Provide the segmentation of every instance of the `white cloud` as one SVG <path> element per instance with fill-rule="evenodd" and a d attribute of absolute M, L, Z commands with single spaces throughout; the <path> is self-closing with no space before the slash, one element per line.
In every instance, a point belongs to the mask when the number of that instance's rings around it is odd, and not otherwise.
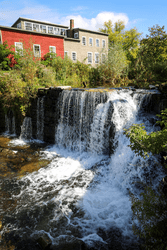
<path fill-rule="evenodd" d="M 80 15 L 70 15 L 60 19 L 61 23 L 61 24 L 68 25 L 69 25 L 69 21 L 70 19 L 74 19 L 74 26 L 77 28 L 82 28 L 92 30 L 98 30 L 98 29 L 103 27 L 104 22 L 110 20 L 114 23 L 119 20 L 120 20 L 124 21 L 125 25 L 127 25 L 129 21 L 129 20 L 126 14 L 122 13 L 118 13 L 108 12 L 101 12 L 94 18 L 89 19 L 85 18 Z"/>
<path fill-rule="evenodd" d="M 19 17 L 23 17 L 38 20 L 45 21 L 53 23 L 65 25 L 69 26 L 70 24 L 70 19 L 74 19 L 74 27 L 77 28 L 82 28 L 92 30 L 98 30 L 98 29 L 103 27 L 104 22 L 110 20 L 114 23 L 119 20 L 120 20 L 124 21 L 125 25 L 129 24 L 129 20 L 127 15 L 123 13 L 105 12 L 100 12 L 96 17 L 90 18 L 86 18 L 81 15 L 77 14 L 79 15 L 73 14 L 64 16 L 62 13 L 60 13 L 55 9 L 50 8 L 44 5 L 38 4 L 34 4 L 32 1 L 34 0 L 29 0 L 28 2 L 25 0 L 18 0 L 17 4 L 16 6 L 15 0 L 6 0 L 0 3 L 0 25 L 11 26 Z M 83 6 L 79 6 L 75 8 L 74 7 L 73 11 L 81 11 L 88 7 Z"/>

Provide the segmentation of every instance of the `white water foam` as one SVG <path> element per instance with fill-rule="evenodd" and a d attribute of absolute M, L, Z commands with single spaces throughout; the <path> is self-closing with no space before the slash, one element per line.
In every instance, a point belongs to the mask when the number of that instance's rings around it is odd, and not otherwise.
<path fill-rule="evenodd" d="M 96 241 L 106 244 L 105 240 L 98 232 L 100 227 L 105 233 L 112 228 L 119 229 L 123 235 L 133 239 L 132 226 L 132 213 L 128 190 L 134 192 L 137 196 L 141 191 L 141 186 L 137 186 L 136 183 L 148 183 L 151 177 L 154 185 L 162 178 L 163 174 L 159 165 L 155 172 L 152 166 L 140 157 L 135 155 L 128 146 L 130 141 L 123 133 L 123 128 L 135 123 L 141 123 L 143 120 L 137 120 L 137 113 L 142 102 L 142 96 L 139 103 L 138 93 L 132 96 L 131 92 L 120 91 L 109 94 L 109 98 L 106 103 L 97 105 L 92 122 L 89 147 L 91 152 L 70 151 L 58 143 L 59 147 L 49 148 L 41 153 L 43 158 L 53 160 L 48 166 L 24 177 L 18 181 L 21 186 L 21 193 L 12 197 L 17 197 L 18 203 L 15 214 L 16 220 L 18 217 L 18 229 L 21 232 L 25 230 L 35 238 L 45 231 L 52 240 L 53 244 L 58 245 L 61 240 L 68 242 L 74 238 L 83 240 L 88 245 L 93 246 Z M 102 155 L 103 136 L 102 135 L 104 128 L 103 122 L 105 121 L 110 102 L 113 103 L 114 109 L 111 122 L 115 123 L 116 133 L 115 137 L 118 143 L 114 154 L 110 157 Z M 21 226 L 20 216 L 24 219 L 23 215 L 29 218 L 26 229 Z M 151 126 L 148 121 L 147 128 L 149 133 L 152 129 Z M 82 105 L 80 111 L 83 112 L 84 107 Z M 58 142 L 63 139 L 59 137 Z M 151 161 L 155 160 L 152 156 Z M 80 120 L 84 117 L 81 115 Z M 57 130 L 60 131 L 60 126 Z"/>

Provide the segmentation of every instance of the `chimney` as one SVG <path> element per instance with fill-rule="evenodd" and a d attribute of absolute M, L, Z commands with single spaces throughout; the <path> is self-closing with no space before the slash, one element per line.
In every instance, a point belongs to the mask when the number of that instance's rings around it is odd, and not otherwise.
<path fill-rule="evenodd" d="M 72 18 L 70 21 L 70 37 L 73 38 L 73 32 L 74 24 L 74 20 Z"/>

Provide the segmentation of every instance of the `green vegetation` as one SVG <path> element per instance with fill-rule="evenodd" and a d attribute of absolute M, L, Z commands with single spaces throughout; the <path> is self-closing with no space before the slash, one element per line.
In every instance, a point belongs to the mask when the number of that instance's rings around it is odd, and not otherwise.
<path fill-rule="evenodd" d="M 95 68 L 80 62 L 75 63 L 67 57 L 63 59 L 54 55 L 53 53 L 47 53 L 42 59 L 34 58 L 31 40 L 30 46 L 22 51 L 15 53 L 12 46 L 9 48 L 6 42 L 0 45 L 0 99 L 6 111 L 9 107 L 25 116 L 30 103 L 30 98 L 36 97 L 38 88 L 45 87 L 67 85 L 74 87 L 83 87 L 83 82 L 86 82 L 87 87 L 96 87 L 100 86 L 109 87 L 131 86 L 142 87 L 148 87 L 149 84 L 164 83 L 167 81 L 167 34 L 163 27 L 157 25 L 148 29 L 150 34 L 141 40 L 141 35 L 136 28 L 125 30 L 125 26 L 123 22 L 119 21 L 114 24 L 110 21 L 104 23 L 104 27 L 101 31 L 109 34 L 109 47 L 108 56 Z M 167 249 L 167 198 L 162 191 L 160 186 L 159 191 L 155 191 L 151 186 L 145 187 L 145 192 L 141 193 L 141 199 L 138 199 L 131 194 L 132 207 L 134 218 L 139 220 L 140 224 L 139 229 L 135 224 L 133 225 L 134 233 L 144 239 L 145 249 Z M 167 109 L 162 112 L 160 123 L 162 130 L 148 134 L 142 124 L 132 126 L 124 132 L 130 139 L 130 148 L 143 157 L 147 157 L 148 153 L 157 154 L 162 154 L 165 162 L 167 158 Z"/>
<path fill-rule="evenodd" d="M 140 224 L 140 228 L 133 222 L 133 227 L 134 233 L 144 239 L 144 249 L 163 249 L 167 249 L 167 189 L 163 193 L 163 188 L 161 184 L 158 191 L 153 190 L 152 186 L 148 186 L 144 188 L 145 192 L 140 193 L 141 199 L 138 199 L 131 193 L 132 208 L 134 220 L 137 218 Z M 125 130 L 125 134 L 130 138 L 130 147 L 136 154 L 140 155 L 145 158 L 146 156 L 149 157 L 148 153 L 157 154 L 162 154 L 164 158 L 164 167 L 167 168 L 167 166 L 165 162 L 167 158 L 167 109 L 165 109 L 159 116 L 162 120 L 157 122 L 163 128 L 159 131 L 148 134 L 147 133 L 143 124 L 135 125 L 131 126 L 130 128 Z"/>

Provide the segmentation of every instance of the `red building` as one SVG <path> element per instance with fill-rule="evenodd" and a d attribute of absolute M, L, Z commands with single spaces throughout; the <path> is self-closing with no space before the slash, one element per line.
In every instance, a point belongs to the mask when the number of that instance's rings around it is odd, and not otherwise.
<path fill-rule="evenodd" d="M 8 45 L 9 46 L 14 45 L 15 47 L 13 50 L 17 52 L 18 48 L 20 50 L 22 50 L 24 46 L 26 48 L 32 46 L 33 48 L 34 56 L 37 57 L 41 57 L 45 55 L 46 53 L 51 52 L 56 53 L 57 56 L 62 56 L 60 57 L 64 58 L 64 37 L 66 33 L 66 31 L 68 27 L 67 26 L 57 25 L 49 23 L 37 21 L 29 19 L 24 18 L 20 18 L 11 26 L 13 27 L 0 26 L 0 43 L 7 41 Z"/>

